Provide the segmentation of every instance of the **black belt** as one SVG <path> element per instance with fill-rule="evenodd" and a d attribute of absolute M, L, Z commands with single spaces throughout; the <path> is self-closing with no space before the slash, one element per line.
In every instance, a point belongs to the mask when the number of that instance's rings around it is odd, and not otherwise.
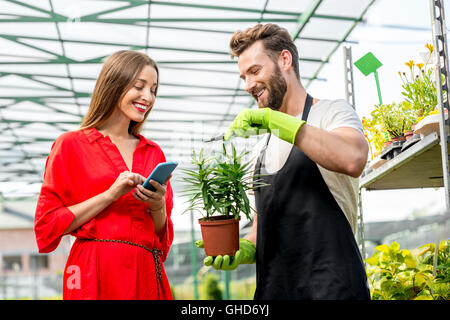
<path fill-rule="evenodd" d="M 80 238 L 80 240 L 92 241 L 103 242 L 108 242 L 121 243 L 139 247 L 144 249 L 148 251 L 153 254 L 152 255 L 154 260 L 156 273 L 156 282 L 158 297 L 160 300 L 159 284 L 163 283 L 162 282 L 162 266 L 160 258 L 162 255 L 162 251 L 158 249 L 152 248 L 154 249 L 151 249 L 143 245 L 128 241 L 122 240 L 105 239 L 85 238 Z"/>

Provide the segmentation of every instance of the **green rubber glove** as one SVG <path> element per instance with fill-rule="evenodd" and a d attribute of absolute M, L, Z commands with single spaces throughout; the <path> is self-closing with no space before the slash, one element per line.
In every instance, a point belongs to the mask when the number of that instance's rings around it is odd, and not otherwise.
<path fill-rule="evenodd" d="M 239 239 L 239 250 L 235 254 L 235 256 L 231 256 L 226 255 L 222 256 L 220 255 L 214 258 L 213 256 L 207 256 L 204 260 L 204 266 L 211 266 L 217 270 L 232 270 L 236 269 L 239 264 L 251 264 L 255 263 L 255 258 L 256 248 L 254 244 L 250 241 L 246 239 Z M 195 242 L 196 247 L 200 248 L 204 248 L 203 239 Z"/>
<path fill-rule="evenodd" d="M 228 129 L 224 136 L 224 140 L 229 140 L 234 135 L 235 135 L 247 138 L 251 135 L 256 135 L 263 133 L 271 132 L 281 139 L 293 144 L 295 143 L 296 136 L 299 130 L 306 122 L 282 112 L 276 111 L 269 108 L 263 108 L 259 109 L 242 109 Z"/>

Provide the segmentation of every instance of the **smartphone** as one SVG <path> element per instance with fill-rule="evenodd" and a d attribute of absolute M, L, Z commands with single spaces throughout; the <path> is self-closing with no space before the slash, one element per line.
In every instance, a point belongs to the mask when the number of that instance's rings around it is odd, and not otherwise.
<path fill-rule="evenodd" d="M 150 184 L 150 180 L 153 180 L 161 184 L 163 184 L 168 178 L 175 168 L 177 167 L 178 163 L 176 162 L 164 162 L 158 164 L 143 184 L 143 188 L 144 187 L 149 190 L 154 192 L 157 190 Z"/>

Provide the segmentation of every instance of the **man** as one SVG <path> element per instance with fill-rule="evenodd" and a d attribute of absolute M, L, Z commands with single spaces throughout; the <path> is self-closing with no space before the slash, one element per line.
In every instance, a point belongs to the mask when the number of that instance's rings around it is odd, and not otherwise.
<path fill-rule="evenodd" d="M 313 99 L 305 90 L 300 80 L 297 49 L 288 32 L 274 24 L 258 25 L 243 31 L 235 32 L 230 42 L 232 55 L 238 57 L 238 67 L 246 89 L 257 101 L 258 109 L 245 109 L 240 112 L 225 134 L 225 141 L 234 136 L 246 137 L 264 132 L 270 133 L 256 145 L 253 151 L 258 157 L 255 167 L 255 174 L 262 174 L 263 181 L 271 185 L 254 190 L 257 214 L 254 219 L 252 232 L 240 241 L 240 249 L 234 257 L 207 257 L 204 264 L 212 265 L 217 269 L 232 270 L 242 263 L 256 263 L 256 286 L 255 299 L 370 299 L 364 267 L 354 236 L 357 222 L 357 199 L 358 179 L 367 162 L 368 146 L 363 134 L 361 122 L 352 107 L 343 100 L 334 101 Z"/>

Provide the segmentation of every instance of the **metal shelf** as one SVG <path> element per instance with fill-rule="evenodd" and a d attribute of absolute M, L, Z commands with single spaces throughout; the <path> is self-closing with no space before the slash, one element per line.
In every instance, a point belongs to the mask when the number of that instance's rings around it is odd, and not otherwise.
<path fill-rule="evenodd" d="M 450 110 L 450 89 L 447 82 L 441 79 L 449 79 L 448 55 L 443 0 L 429 0 L 431 17 L 433 41 L 436 58 L 436 85 L 438 93 L 438 107 L 440 111 L 439 128 L 439 134 L 434 132 L 426 136 L 420 141 L 372 171 L 364 175 L 360 179 L 358 199 L 358 229 L 358 241 L 362 248 L 362 256 L 365 257 L 363 216 L 361 192 L 363 188 L 367 190 L 379 190 L 445 187 L 446 213 L 450 213 L 450 180 L 448 148 L 449 144 L 450 121 L 445 120 L 444 109 Z M 437 255 L 435 255 L 434 264 L 434 273 L 437 265 Z M 346 67 L 348 63 L 347 57 L 344 61 Z M 346 84 L 346 93 L 350 90 Z M 441 136 L 443 141 L 440 141 L 439 135 Z"/>
<path fill-rule="evenodd" d="M 433 132 L 403 152 L 399 154 L 376 169 L 365 175 L 360 180 L 360 188 L 366 188 L 366 190 L 379 190 L 396 189 L 419 188 L 440 187 L 444 187 L 442 169 L 441 148 L 438 134 Z"/>

